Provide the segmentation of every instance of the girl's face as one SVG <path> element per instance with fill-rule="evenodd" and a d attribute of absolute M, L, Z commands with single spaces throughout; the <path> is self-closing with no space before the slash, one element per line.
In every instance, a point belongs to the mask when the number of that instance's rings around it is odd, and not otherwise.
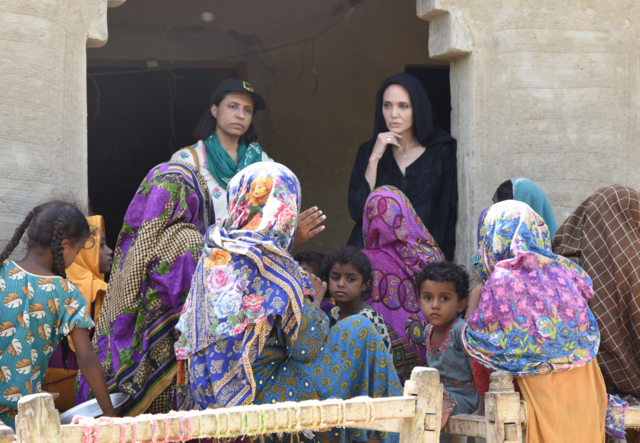
<path fill-rule="evenodd" d="M 335 263 L 331 268 L 329 275 L 329 291 L 337 303 L 347 303 L 362 298 L 362 294 L 367 290 L 370 282 L 364 283 L 364 277 L 350 264 L 345 264 Z"/>
<path fill-rule="evenodd" d="M 74 244 L 70 243 L 68 239 L 63 239 L 61 245 L 63 248 L 63 254 L 65 266 L 65 269 L 70 267 L 74 263 L 75 259 L 80 251 L 84 248 L 86 241 L 79 241 Z"/>
<path fill-rule="evenodd" d="M 406 89 L 402 85 L 393 84 L 386 89 L 383 95 L 383 114 L 388 130 L 393 133 L 402 134 L 413 129 L 413 113 L 410 95 Z"/>
<path fill-rule="evenodd" d="M 240 137 L 246 133 L 252 121 L 254 109 L 253 99 L 248 93 L 238 92 L 231 92 L 225 96 L 219 106 L 213 105 L 211 108 L 211 113 L 216 119 L 216 131 L 221 131 L 227 135 L 233 137 Z"/>
<path fill-rule="evenodd" d="M 441 282 L 426 280 L 421 284 L 420 299 L 420 307 L 427 321 L 437 327 L 441 326 L 445 327 L 461 314 L 467 303 L 467 299 L 458 300 L 458 296 L 456 292 L 455 284 L 451 282 Z"/>
<path fill-rule="evenodd" d="M 104 233 L 101 232 L 100 244 L 99 257 L 99 271 L 102 275 L 110 272 L 113 261 L 113 252 L 106 244 Z"/>

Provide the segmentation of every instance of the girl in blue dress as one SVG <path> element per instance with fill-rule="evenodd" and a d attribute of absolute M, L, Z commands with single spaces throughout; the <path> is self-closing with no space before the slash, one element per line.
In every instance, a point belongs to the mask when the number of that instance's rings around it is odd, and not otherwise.
<path fill-rule="evenodd" d="M 89 382 L 97 400 L 105 415 L 114 417 L 115 413 L 109 397 L 101 365 L 91 345 L 88 332 L 93 323 L 86 311 L 86 300 L 74 285 L 67 279 L 65 270 L 73 263 L 76 256 L 91 236 L 91 230 L 84 215 L 73 205 L 59 201 L 52 201 L 34 208 L 18 228 L 11 240 L 0 255 L 0 399 L 0 420 L 15 430 L 18 401 L 24 396 L 41 392 L 47 364 L 57 346 L 63 340 L 63 361 L 69 356 L 69 347 L 65 337 L 71 336 L 75 347 L 78 366 Z M 28 251 L 24 259 L 16 262 L 8 258 L 28 228 Z"/>

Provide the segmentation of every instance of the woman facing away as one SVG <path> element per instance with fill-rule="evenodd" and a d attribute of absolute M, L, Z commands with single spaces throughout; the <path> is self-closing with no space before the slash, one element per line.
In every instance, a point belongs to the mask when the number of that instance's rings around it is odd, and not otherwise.
<path fill-rule="evenodd" d="M 294 244 L 301 195 L 298 179 L 289 169 L 277 163 L 265 162 L 248 166 L 231 180 L 229 187 L 229 215 L 223 224 L 211 227 L 205 238 L 206 244 L 177 328 L 182 332 L 175 351 L 182 364 L 185 384 L 179 385 L 182 409 L 202 409 L 314 399 L 347 398 L 363 395 L 382 397 L 401 395 L 401 386 L 388 353 L 373 324 L 363 316 L 353 315 L 330 328 L 327 316 L 319 308 L 320 298 L 312 302 L 311 286 L 307 275 L 289 253 Z M 397 441 L 397 435 L 351 429 L 334 429 L 316 435 L 320 442 L 365 441 L 369 438 L 384 441 Z M 269 438 L 289 440 L 290 436 L 279 437 L 274 435 Z"/>
<path fill-rule="evenodd" d="M 416 284 L 416 277 L 428 263 L 440 262 L 444 258 L 442 252 L 416 213 L 409 199 L 399 190 L 392 186 L 383 186 L 374 190 L 367 199 L 363 223 L 364 245 L 363 252 L 370 258 L 372 270 L 372 291 L 363 298 L 381 315 L 388 327 L 392 343 L 392 353 L 396 370 L 402 382 L 409 379 L 414 366 L 426 366 L 426 349 L 423 332 L 427 324 L 419 305 L 419 288 Z"/>
<path fill-rule="evenodd" d="M 500 184 L 493 195 L 492 200 L 494 204 L 507 200 L 513 200 L 525 203 L 539 215 L 545 223 L 549 232 L 549 236 L 552 240 L 558 228 L 555 216 L 549 201 L 544 193 L 537 183 L 525 178 L 520 177 L 508 180 Z M 474 360 L 472 360 L 476 385 L 480 398 L 479 407 L 476 413 L 480 415 L 484 415 L 484 394 L 488 391 L 491 371 L 484 367 Z M 474 294 L 479 294 L 482 289 L 482 279 L 480 273 L 480 265 L 478 257 L 478 252 L 472 256 L 472 261 L 474 268 L 472 276 L 472 286 Z M 477 236 L 479 243 L 481 230 L 484 222 L 484 217 L 489 209 L 488 207 L 480 215 L 478 223 Z M 518 390 L 517 383 L 514 387 Z"/>
<path fill-rule="evenodd" d="M 43 392 L 43 383 L 48 362 L 60 343 L 63 350 L 61 359 L 65 363 L 70 353 L 67 337 L 72 337 L 75 348 L 75 359 L 80 370 L 86 374 L 87 384 L 94 393 L 99 405 L 107 416 L 115 416 L 115 412 L 109 397 L 100 362 L 91 346 L 88 329 L 94 325 L 87 312 L 87 302 L 81 293 L 67 278 L 66 271 L 92 235 L 92 231 L 84 216 L 74 205 L 60 201 L 52 201 L 36 207 L 30 212 L 0 256 L 0 295 L 2 302 L 0 309 L 0 347 L 2 354 L 0 365 L 0 418 L 5 425 L 14 428 L 18 402 L 23 396 Z M 7 259 L 28 229 L 28 253 L 20 262 Z"/>
<path fill-rule="evenodd" d="M 171 162 L 161 164 L 152 169 L 142 183 L 128 208 L 116 246 L 113 268 L 104 303 L 92 342 L 102 364 L 110 392 L 123 392 L 133 396 L 123 407 L 123 414 L 133 416 L 143 413 L 161 413 L 173 410 L 170 397 L 174 389 L 177 364 L 173 346 L 177 338 L 175 327 L 190 287 L 202 246 L 203 235 L 213 218 L 212 208 L 206 183 L 195 169 L 187 163 Z M 77 403 L 81 403 L 90 397 L 91 391 L 84 373 L 78 379 Z"/>
<path fill-rule="evenodd" d="M 524 203 L 508 200 L 492 206 L 485 215 L 478 250 L 484 284 L 480 298 L 470 300 L 471 317 L 463 330 L 463 342 L 466 350 L 473 359 L 491 370 L 504 370 L 513 374 L 528 405 L 527 442 L 584 441 L 605 442 L 605 422 L 608 432 L 618 436 L 615 421 L 607 416 L 608 400 L 613 411 L 622 412 L 615 400 L 607 397 L 604 380 L 596 359 L 600 336 L 597 323 L 587 303 L 593 296 L 592 282 L 584 270 L 566 258 L 552 253 L 548 229 L 540 216 Z"/>
<path fill-rule="evenodd" d="M 397 74 L 385 80 L 377 94 L 374 133 L 374 138 L 360 146 L 352 172 L 348 198 L 349 210 L 352 218 L 356 223 L 347 244 L 363 248 L 362 226 L 365 206 L 368 196 L 375 188 L 386 185 L 392 185 L 404 193 L 412 204 L 419 218 L 434 238 L 448 260 L 452 260 L 455 247 L 455 227 L 458 195 L 457 182 L 456 141 L 447 133 L 436 125 L 428 95 L 418 79 L 408 74 Z"/>
<path fill-rule="evenodd" d="M 66 271 L 67 277 L 78 289 L 85 299 L 87 304 L 86 313 L 97 323 L 107 287 L 104 277 L 110 271 L 113 260 L 112 256 L 113 252 L 105 243 L 105 227 L 103 217 L 99 215 L 94 215 L 86 218 L 92 230 L 92 236 L 76 257 L 74 262 Z M 69 338 L 69 344 L 71 351 L 65 365 L 62 356 L 62 347 L 58 347 L 49 361 L 45 375 L 43 389 L 49 392 L 54 392 L 60 395 L 55 401 L 56 408 L 62 412 L 75 406 L 75 381 L 78 368 L 73 341 Z"/>
<path fill-rule="evenodd" d="M 227 188 L 230 181 L 238 172 L 250 165 L 259 162 L 272 161 L 257 142 L 258 134 L 252 122 L 254 114 L 258 111 L 266 109 L 266 102 L 260 94 L 256 93 L 248 82 L 234 79 L 226 79 L 212 93 L 208 108 L 200 118 L 194 131 L 194 135 L 199 141 L 192 146 L 181 149 L 172 155 L 171 160 L 188 162 L 196 167 L 207 183 L 214 207 L 216 218 L 213 223 L 219 222 L 225 219 L 229 212 L 227 204 Z M 312 207 L 301 214 L 296 244 L 302 243 L 324 230 L 324 226 L 319 226 L 327 217 L 316 207 Z"/>
<path fill-rule="evenodd" d="M 588 301 L 600 328 L 601 342 L 598 352 L 598 361 L 610 394 L 618 394 L 631 404 L 640 406 L 640 355 L 635 344 L 640 340 L 640 311 L 638 303 L 640 299 L 640 193 L 625 186 L 611 185 L 600 189 L 582 203 L 561 226 L 553 240 L 554 252 L 567 257 L 582 267 L 592 277 L 595 296 Z M 628 441 L 633 441 L 627 436 Z"/>

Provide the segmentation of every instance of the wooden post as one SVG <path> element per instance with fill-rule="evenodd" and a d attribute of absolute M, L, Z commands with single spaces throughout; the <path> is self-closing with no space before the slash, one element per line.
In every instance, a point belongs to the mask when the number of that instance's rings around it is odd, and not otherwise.
<path fill-rule="evenodd" d="M 440 427 L 442 412 L 442 398 L 443 388 L 440 382 L 439 372 L 435 368 L 415 367 L 412 372 L 411 377 L 405 384 L 404 396 L 416 396 L 416 412 L 414 417 L 406 419 L 406 425 L 400 435 L 400 443 L 438 443 L 440 435 Z"/>
<path fill-rule="evenodd" d="M 489 391 L 485 395 L 486 433 L 486 443 L 522 443 L 522 436 L 520 394 L 515 391 L 513 385 L 513 378 L 511 374 L 505 371 L 497 371 L 491 374 Z"/>
<path fill-rule="evenodd" d="M 62 443 L 62 438 L 61 425 L 58 411 L 54 407 L 53 397 L 50 394 L 42 393 L 22 397 L 18 402 L 18 414 L 16 418 L 17 443 Z"/>

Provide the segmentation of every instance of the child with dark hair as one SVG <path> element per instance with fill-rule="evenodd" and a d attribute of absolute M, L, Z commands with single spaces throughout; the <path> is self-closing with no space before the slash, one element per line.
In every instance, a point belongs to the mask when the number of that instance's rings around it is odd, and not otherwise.
<path fill-rule="evenodd" d="M 322 253 L 314 251 L 302 251 L 294 256 L 294 260 L 308 273 L 313 274 L 325 282 L 327 278 L 326 274 L 327 270 L 326 255 Z"/>
<path fill-rule="evenodd" d="M 366 254 L 354 247 L 346 246 L 331 253 L 327 260 L 327 266 L 329 270 L 329 291 L 337 306 L 329 313 L 330 323 L 332 327 L 339 321 L 356 314 L 362 315 L 373 323 L 387 349 L 391 354 L 391 339 L 386 325 L 381 315 L 376 312 L 363 298 L 363 294 L 369 294 L 371 290 L 371 264 Z"/>
<path fill-rule="evenodd" d="M 329 314 L 336 304 L 326 289 L 327 283 L 327 256 L 322 253 L 314 251 L 302 251 L 294 256 L 294 259 L 310 277 L 316 295 L 324 297 L 319 307 L 326 313 Z M 317 277 L 319 282 L 314 281 L 313 276 Z M 317 283 L 322 282 L 320 285 Z"/>
<path fill-rule="evenodd" d="M 104 218 L 98 214 L 86 218 L 93 232 L 83 249 L 78 253 L 73 264 L 66 271 L 67 278 L 80 292 L 87 302 L 86 312 L 96 324 L 105 298 L 107 286 L 104 276 L 109 273 L 113 262 L 113 252 L 106 244 Z M 43 386 L 47 392 L 56 393 L 60 395 L 55 401 L 56 408 L 62 412 L 76 406 L 75 395 L 76 376 L 78 368 L 73 341 L 69 338 L 69 344 L 71 351 L 67 362 L 63 365 L 62 352 L 64 346 L 57 347 L 48 363 Z"/>
<path fill-rule="evenodd" d="M 33 209 L 17 229 L 11 240 L 0 255 L 0 292 L 2 299 L 0 333 L 0 349 L 4 350 L 0 370 L 0 391 L 4 392 L 0 400 L 0 420 L 13 429 L 18 401 L 21 397 L 42 391 L 42 385 L 48 361 L 61 341 L 63 346 L 63 362 L 68 358 L 69 348 L 65 338 L 71 335 L 75 348 L 78 366 L 89 382 L 100 407 L 106 416 L 114 416 L 115 412 L 109 396 L 101 364 L 91 345 L 87 329 L 94 325 L 87 312 L 86 300 L 74 285 L 67 279 L 66 272 L 93 233 L 83 214 L 74 205 L 60 201 L 51 201 Z M 28 227 L 28 251 L 23 260 L 17 262 L 8 259 Z"/>
<path fill-rule="evenodd" d="M 462 317 L 466 309 L 469 292 L 469 276 L 463 266 L 451 262 L 428 263 L 416 278 L 416 282 L 420 290 L 420 307 L 429 324 L 425 330 L 425 342 L 427 346 L 427 360 L 429 367 L 435 368 L 439 371 L 444 389 L 445 396 L 453 401 L 443 407 L 443 413 L 473 413 L 477 407 L 478 397 L 473 377 L 471 362 L 465 353 L 461 335 L 465 323 Z"/>

